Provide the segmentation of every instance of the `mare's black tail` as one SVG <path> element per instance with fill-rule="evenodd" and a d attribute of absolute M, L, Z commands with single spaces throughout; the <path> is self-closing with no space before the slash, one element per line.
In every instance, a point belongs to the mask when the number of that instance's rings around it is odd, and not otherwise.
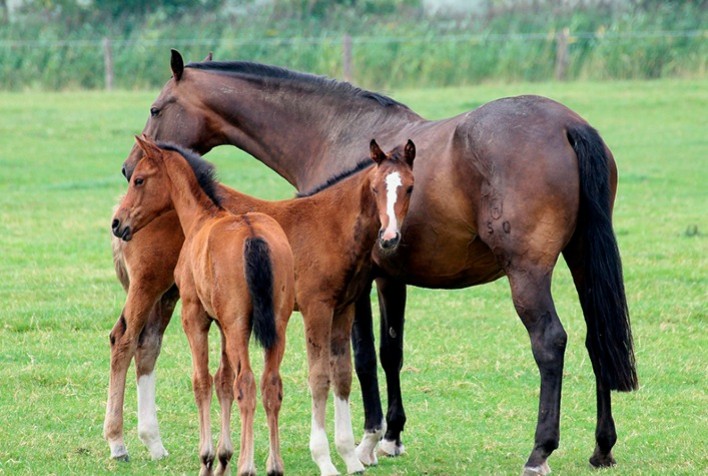
<path fill-rule="evenodd" d="M 568 127 L 567 136 L 577 155 L 580 175 L 580 207 L 576 234 L 582 243 L 583 278 L 576 283 L 588 330 L 586 344 L 596 373 L 608 389 L 621 391 L 630 391 L 638 387 L 629 315 L 623 280 L 622 267 L 618 246 L 612 227 L 609 158 L 602 140 L 596 130 L 586 124 Z"/>
<path fill-rule="evenodd" d="M 253 309 L 251 324 L 256 339 L 265 349 L 270 349 L 275 343 L 277 338 L 273 298 L 273 273 L 268 244 L 261 237 L 246 239 L 244 247 L 245 275 Z"/>

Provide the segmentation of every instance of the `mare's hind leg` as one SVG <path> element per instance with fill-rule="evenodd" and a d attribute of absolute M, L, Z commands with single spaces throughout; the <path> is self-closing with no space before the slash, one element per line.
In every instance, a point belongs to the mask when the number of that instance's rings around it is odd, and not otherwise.
<path fill-rule="evenodd" d="M 593 467 L 608 467 L 617 464 L 612 454 L 612 449 L 617 439 L 614 420 L 612 415 L 611 394 L 609 389 L 605 388 L 600 375 L 598 356 L 591 350 L 591 346 L 586 342 L 596 380 L 597 421 L 595 434 L 596 442 L 596 447 L 589 461 Z M 566 248 L 563 253 L 572 275 L 578 292 L 582 293 L 585 288 L 584 279 L 584 273 L 581 244 L 574 239 Z M 583 295 L 579 299 L 584 302 Z"/>
<path fill-rule="evenodd" d="M 173 285 L 152 308 L 147 322 L 139 337 L 135 357 L 137 381 L 138 411 L 138 434 L 141 440 L 147 447 L 153 459 L 159 459 L 169 454 L 162 444 L 157 417 L 156 398 L 156 383 L 155 364 L 160 353 L 163 335 L 170 320 L 179 297 L 178 289 Z"/>
<path fill-rule="evenodd" d="M 507 271 L 511 286 L 512 298 L 516 309 L 530 336 L 532 351 L 540 373 L 541 381 L 539 408 L 534 447 L 524 467 L 523 476 L 536 476 L 551 473 L 546 459 L 558 446 L 561 390 L 564 355 L 567 336 L 557 315 L 551 296 L 551 269 L 544 269 L 533 263 L 519 262 L 511 265 Z"/>
<path fill-rule="evenodd" d="M 385 422 L 382 411 L 377 375 L 377 362 L 372 321 L 372 312 L 370 298 L 370 284 L 362 293 L 355 305 L 356 312 L 352 330 L 352 344 L 354 351 L 355 368 L 360 384 L 365 415 L 364 434 L 360 443 L 355 450 L 360 461 L 366 465 L 374 465 L 378 463 L 376 453 L 376 446 L 382 438 L 385 430 Z"/>
<path fill-rule="evenodd" d="M 405 451 L 401 438 L 406 420 L 402 399 L 400 379 L 400 373 L 403 361 L 403 346 L 404 318 L 406 299 L 406 287 L 403 282 L 380 278 L 376 280 L 377 284 L 381 317 L 380 328 L 380 359 L 386 375 L 387 387 L 388 410 L 386 416 L 386 430 L 383 440 L 379 446 L 380 453 L 389 456 L 398 456 Z"/>
<path fill-rule="evenodd" d="M 342 312 L 333 316 L 331 339 L 330 368 L 333 385 L 334 395 L 335 433 L 334 438 L 336 447 L 347 467 L 347 473 L 351 474 L 365 471 L 364 467 L 356 454 L 349 402 L 351 390 L 352 376 L 350 343 L 352 324 L 354 317 L 354 305 L 350 305 Z"/>

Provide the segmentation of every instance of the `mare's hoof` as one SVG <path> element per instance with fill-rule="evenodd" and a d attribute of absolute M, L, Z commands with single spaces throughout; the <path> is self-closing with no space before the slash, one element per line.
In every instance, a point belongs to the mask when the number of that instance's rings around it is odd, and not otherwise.
<path fill-rule="evenodd" d="M 607 454 L 600 454 L 596 451 L 589 460 L 590 465 L 595 468 L 604 468 L 611 467 L 616 465 L 616 461 L 613 457 L 611 452 Z"/>
<path fill-rule="evenodd" d="M 522 476 L 546 476 L 552 472 L 546 461 L 540 465 L 533 467 L 529 467 L 527 466 L 523 468 Z"/>

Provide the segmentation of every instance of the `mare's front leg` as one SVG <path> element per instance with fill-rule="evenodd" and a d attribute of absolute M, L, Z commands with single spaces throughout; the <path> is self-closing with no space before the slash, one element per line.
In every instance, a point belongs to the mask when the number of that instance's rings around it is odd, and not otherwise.
<path fill-rule="evenodd" d="M 351 391 L 352 376 L 350 343 L 352 324 L 354 317 L 354 305 L 350 305 L 341 312 L 335 314 L 332 322 L 330 368 L 334 391 L 335 421 L 335 445 L 339 453 L 345 462 L 348 474 L 364 472 L 364 468 L 356 453 L 351 418 L 349 398 Z"/>
<path fill-rule="evenodd" d="M 510 266 L 507 272 L 511 286 L 512 298 L 516 309 L 530 336 L 532 351 L 540 373 L 541 382 L 539 408 L 534 447 L 524 467 L 523 476 L 547 475 L 551 472 L 546 460 L 559 444 L 559 425 L 562 377 L 565 349 L 567 336 L 555 310 L 551 295 L 551 269 L 542 269 L 532 263 L 515 263 Z"/>
<path fill-rule="evenodd" d="M 156 396 L 156 382 L 155 365 L 161 349 L 162 340 L 165 330 L 171 319 L 174 309 L 179 298 L 178 288 L 174 284 L 155 304 L 150 312 L 148 320 L 139 338 L 135 356 L 137 383 L 138 422 L 138 434 L 141 440 L 147 447 L 153 459 L 159 459 L 169 455 L 162 443 L 157 417 Z"/>
<path fill-rule="evenodd" d="M 382 366 L 385 372 L 387 384 L 388 410 L 386 416 L 386 429 L 384 437 L 379 446 L 380 453 L 389 456 L 397 456 L 403 453 L 405 449 L 401 439 L 406 419 L 401 393 L 400 374 L 403 362 L 404 326 L 404 319 L 406 299 L 406 287 L 404 283 L 386 278 L 378 278 L 376 281 L 378 290 L 379 304 L 381 316 L 380 327 L 380 357 Z"/>
<path fill-rule="evenodd" d="M 352 344 L 354 351 L 355 368 L 361 388 L 365 419 L 364 428 L 365 432 L 360 443 L 355 450 L 360 461 L 366 465 L 376 465 L 378 462 L 376 454 L 376 447 L 383 436 L 385 429 L 377 377 L 377 360 L 372 321 L 372 311 L 370 299 L 371 284 L 370 282 L 355 304 L 355 317 L 352 329 Z"/>
<path fill-rule="evenodd" d="M 212 441 L 210 422 L 210 407 L 212 396 L 212 379 L 208 367 L 208 334 L 210 323 L 208 316 L 196 297 L 183 292 L 182 315 L 182 323 L 184 331 L 187 337 L 192 355 L 192 364 L 193 368 L 192 379 L 193 390 L 198 411 L 200 434 L 199 456 L 201 464 L 200 471 L 200 476 L 212 475 L 215 454 Z"/>
<path fill-rule="evenodd" d="M 317 465 L 322 476 L 330 476 L 339 474 L 331 459 L 329 445 L 325 428 L 326 406 L 330 383 L 330 374 L 329 370 L 330 358 L 330 341 L 333 311 L 332 306 L 324 303 L 314 297 L 307 303 L 300 303 L 304 321 L 309 371 L 308 378 L 312 401 L 312 409 L 310 448 L 312 458 Z"/>

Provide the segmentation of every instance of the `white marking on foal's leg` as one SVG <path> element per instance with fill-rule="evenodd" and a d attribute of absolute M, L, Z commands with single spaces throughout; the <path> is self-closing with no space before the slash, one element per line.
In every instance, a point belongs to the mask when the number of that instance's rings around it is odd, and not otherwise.
<path fill-rule="evenodd" d="M 334 400 L 335 408 L 335 445 L 339 453 L 345 462 L 349 474 L 354 473 L 363 472 L 365 469 L 362 463 L 357 456 L 355 450 L 355 444 L 351 420 L 351 415 L 349 405 L 349 401 L 336 396 Z"/>
<path fill-rule="evenodd" d="M 385 419 L 382 419 L 380 428 L 370 431 L 365 431 L 365 432 L 360 443 L 356 449 L 356 454 L 359 460 L 364 464 L 368 466 L 374 466 L 378 464 L 378 459 L 376 453 L 376 447 L 385 433 L 386 427 Z"/>
<path fill-rule="evenodd" d="M 340 474 L 332 463 L 330 455 L 329 446 L 325 430 L 322 426 L 318 425 L 313 414 L 310 441 L 310 449 L 312 458 L 320 470 L 322 476 L 334 476 Z"/>
<path fill-rule="evenodd" d="M 402 184 L 402 180 L 400 174 L 397 172 L 393 172 L 387 176 L 385 180 L 386 186 L 386 211 L 389 221 L 383 235 L 384 239 L 390 239 L 394 237 L 398 230 L 398 225 L 395 213 L 395 206 L 397 199 L 397 190 Z"/>
<path fill-rule="evenodd" d="M 164 447 L 161 440 L 157 418 L 155 398 L 156 390 L 156 377 L 154 369 L 150 374 L 140 376 L 137 383 L 138 415 L 138 434 L 141 440 L 147 447 L 151 455 L 152 459 L 161 459 L 169 454 Z"/>

